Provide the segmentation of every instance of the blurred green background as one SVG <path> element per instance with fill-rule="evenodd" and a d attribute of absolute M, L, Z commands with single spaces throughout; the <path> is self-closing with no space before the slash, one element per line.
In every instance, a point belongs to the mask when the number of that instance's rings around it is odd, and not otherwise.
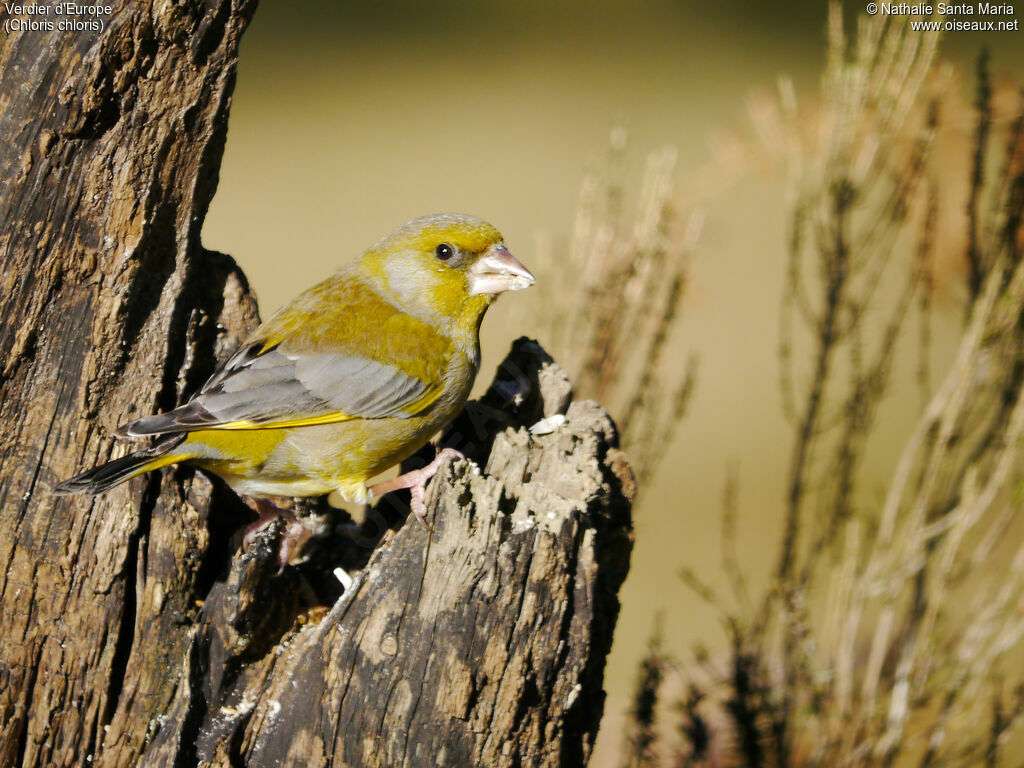
<path fill-rule="evenodd" d="M 676 574 L 683 563 L 726 592 L 720 564 L 720 498 L 730 462 L 740 479 L 739 556 L 755 587 L 763 585 L 776 555 L 790 433 L 781 416 L 777 377 L 778 315 L 783 276 L 786 219 L 782 174 L 753 168 L 722 193 L 703 191 L 723 137 L 747 127 L 746 108 L 753 91 L 773 88 L 780 74 L 793 78 L 800 100 L 813 101 L 825 57 L 825 2 L 796 2 L 772 8 L 761 3 L 600 0 L 588 2 L 438 2 L 324 3 L 317 0 L 263 0 L 243 41 L 221 181 L 203 232 L 205 245 L 234 255 L 249 276 L 265 317 L 299 291 L 324 277 L 399 224 L 427 212 L 461 211 L 487 218 L 503 232 L 513 253 L 540 274 L 559 265 L 538 265 L 538 241 L 549 238 L 548 258 L 559 260 L 569 244 L 583 174 L 606 153 L 612 126 L 623 125 L 628 133 L 626 188 L 637 191 L 647 153 L 669 144 L 679 149 L 678 191 L 681 201 L 710 198 L 683 308 L 683 334 L 672 345 L 680 360 L 694 350 L 702 360 L 691 409 L 635 517 L 636 544 L 605 684 L 609 695 L 595 765 L 612 765 L 636 670 L 658 612 L 663 611 L 667 648 L 684 659 L 697 641 L 714 650 L 724 642 L 716 614 L 681 584 Z M 487 383 L 512 338 L 525 333 L 545 340 L 529 296 L 517 293 L 498 302 L 485 323 L 482 383 Z M 1012 33 L 950 33 L 943 42 L 943 56 L 970 67 L 981 45 L 990 46 L 994 71 L 1024 72 L 1024 36 Z M 909 407 L 916 355 L 897 357 L 896 394 L 880 415 L 890 436 L 904 435 L 917 410 Z M 935 360 L 947 359 L 960 312 L 955 293 L 940 299 Z M 867 470 L 882 489 L 900 444 L 876 445 Z M 848 3 L 848 19 L 863 9 Z"/>

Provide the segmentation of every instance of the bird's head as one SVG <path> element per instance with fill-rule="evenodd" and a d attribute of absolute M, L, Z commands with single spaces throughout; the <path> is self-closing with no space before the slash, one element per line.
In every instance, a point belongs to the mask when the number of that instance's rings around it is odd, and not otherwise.
<path fill-rule="evenodd" d="M 535 282 L 533 275 L 506 249 L 501 234 L 486 221 L 463 214 L 435 214 L 410 221 L 380 241 L 363 255 L 360 264 L 377 288 L 405 311 L 429 321 L 477 325 L 484 311 L 499 293 L 527 288 Z"/>

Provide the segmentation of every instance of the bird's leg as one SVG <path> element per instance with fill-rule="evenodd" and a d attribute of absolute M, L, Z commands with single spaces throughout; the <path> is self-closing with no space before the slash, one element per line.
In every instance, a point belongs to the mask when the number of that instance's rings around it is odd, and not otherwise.
<path fill-rule="evenodd" d="M 243 551 L 247 551 L 254 541 L 259 533 L 279 518 L 285 518 L 288 523 L 296 520 L 294 513 L 290 510 L 279 507 L 268 499 L 260 498 L 255 498 L 256 511 L 260 515 L 255 521 L 245 527 L 242 542 Z"/>
<path fill-rule="evenodd" d="M 411 509 L 420 524 L 430 530 L 425 521 L 426 508 L 424 502 L 426 484 L 435 475 L 446 460 L 456 460 L 466 458 L 462 453 L 452 448 L 445 448 L 438 452 L 433 461 L 421 468 L 378 483 L 368 489 L 371 499 L 396 490 L 409 489 L 411 493 Z"/>
<path fill-rule="evenodd" d="M 290 561 L 293 554 L 299 550 L 311 534 L 302 524 L 291 510 L 279 507 L 268 499 L 256 498 L 255 501 L 259 515 L 258 519 L 246 527 L 243 536 L 242 543 L 243 551 L 247 551 L 259 533 L 269 525 L 279 518 L 284 519 L 284 528 L 279 545 L 278 554 L 278 561 L 281 572 Z"/>

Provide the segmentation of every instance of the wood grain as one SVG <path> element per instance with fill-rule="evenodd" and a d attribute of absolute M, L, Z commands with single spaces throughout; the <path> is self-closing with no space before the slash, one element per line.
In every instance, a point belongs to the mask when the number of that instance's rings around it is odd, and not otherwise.
<path fill-rule="evenodd" d="M 0 766 L 130 765 L 138 758 L 151 724 L 171 700 L 195 600 L 203 595 L 227 556 L 209 547 L 208 504 L 213 487 L 204 479 L 195 484 L 185 472 L 166 480 L 157 475 L 95 499 L 53 497 L 53 483 L 126 450 L 111 439 L 114 428 L 129 418 L 172 406 L 211 372 L 215 359 L 254 327 L 257 312 L 244 278 L 229 258 L 202 250 L 199 229 L 216 185 L 236 67 L 238 43 L 255 3 L 212 1 L 207 3 L 140 2 L 117 4 L 103 33 L 22 32 L 5 38 L 0 52 L 0 362 L 0 662 L 7 685 L 0 685 Z"/>
<path fill-rule="evenodd" d="M 218 179 L 241 35 L 256 7 L 248 0 L 118 3 L 101 33 L 22 32 L 4 38 L 0 57 L 0 502 L 0 766 L 256 766 L 581 765 L 589 755 L 603 705 L 602 679 L 632 541 L 629 513 L 633 484 L 610 418 L 593 403 L 572 403 L 569 380 L 534 341 L 517 341 L 485 398 L 468 406 L 443 438 L 475 460 L 450 466 L 432 483 L 429 504 L 433 532 L 403 521 L 400 499 L 380 504 L 360 527 L 321 505 L 297 505 L 317 531 L 304 564 L 277 572 L 271 531 L 246 554 L 238 550 L 236 533 L 250 512 L 221 482 L 184 468 L 152 473 L 98 497 L 54 497 L 56 482 L 129 450 L 112 438 L 118 424 L 173 407 L 190 395 L 259 322 L 255 300 L 231 258 L 203 249 L 199 232 Z M 334 568 L 352 572 L 356 582 L 343 595 Z"/>

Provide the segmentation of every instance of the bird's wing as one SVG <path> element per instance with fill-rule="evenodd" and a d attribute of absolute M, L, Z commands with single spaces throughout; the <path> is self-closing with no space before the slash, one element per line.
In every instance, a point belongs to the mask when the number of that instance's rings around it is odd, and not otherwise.
<path fill-rule="evenodd" d="M 328 352 L 290 351 L 280 346 L 268 348 L 261 340 L 237 351 L 189 403 L 167 413 L 137 420 L 122 427 L 118 432 L 125 436 L 140 436 L 205 429 L 247 429 L 291 427 L 338 422 L 358 418 L 409 418 L 430 405 L 441 393 L 443 386 L 440 375 L 428 376 L 429 381 L 404 372 L 398 367 L 357 355 L 336 351 Z"/>

